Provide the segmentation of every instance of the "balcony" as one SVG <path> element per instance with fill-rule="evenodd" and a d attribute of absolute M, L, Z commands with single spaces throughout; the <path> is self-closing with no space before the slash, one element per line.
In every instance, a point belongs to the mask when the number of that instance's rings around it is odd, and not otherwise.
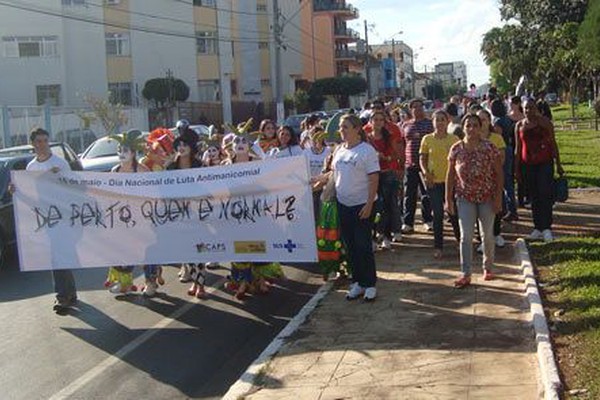
<path fill-rule="evenodd" d="M 344 1 L 326 0 L 313 0 L 313 12 L 331 12 L 336 14 L 336 16 L 341 17 L 345 19 L 355 19 L 359 18 L 359 10 L 355 7 L 349 4 Z"/>
<path fill-rule="evenodd" d="M 360 38 L 360 34 L 356 31 L 352 29 L 345 27 L 337 27 L 335 28 L 334 29 L 334 35 L 336 40 L 355 41 L 359 40 Z"/>
<path fill-rule="evenodd" d="M 356 50 L 346 49 L 336 49 L 335 52 L 335 57 L 336 61 L 352 61 L 356 60 L 358 54 Z"/>

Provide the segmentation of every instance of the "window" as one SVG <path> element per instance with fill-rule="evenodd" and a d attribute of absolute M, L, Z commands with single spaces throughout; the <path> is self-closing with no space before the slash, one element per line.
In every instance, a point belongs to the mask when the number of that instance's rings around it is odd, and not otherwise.
<path fill-rule="evenodd" d="M 62 0 L 62 5 L 65 6 L 70 6 L 85 5 L 85 0 Z"/>
<path fill-rule="evenodd" d="M 120 0 L 105 0 L 105 3 L 108 5 L 118 5 L 120 2 Z"/>
<path fill-rule="evenodd" d="M 199 101 L 204 102 L 212 102 L 220 100 L 220 95 L 219 80 L 198 80 L 198 85 Z"/>
<path fill-rule="evenodd" d="M 267 42 L 262 42 L 262 41 L 258 43 L 259 50 L 260 49 L 268 49 L 269 47 L 269 43 Z"/>
<path fill-rule="evenodd" d="M 130 38 L 129 33 L 105 33 L 106 50 L 106 54 L 110 56 L 130 56 Z"/>
<path fill-rule="evenodd" d="M 261 79 L 261 86 L 263 87 L 267 87 L 271 86 L 271 84 L 270 79 Z"/>
<path fill-rule="evenodd" d="M 237 80 L 233 79 L 231 81 L 231 95 L 233 96 L 237 96 L 238 94 L 237 84 Z"/>
<path fill-rule="evenodd" d="M 110 99 L 112 103 L 118 103 L 124 105 L 132 105 L 132 84 L 129 82 L 120 82 L 118 83 L 109 83 L 108 88 L 110 95 Z"/>
<path fill-rule="evenodd" d="M 194 6 L 212 7 L 213 9 L 216 5 L 216 0 L 194 0 L 193 2 Z"/>
<path fill-rule="evenodd" d="M 197 52 L 199 54 L 216 54 L 217 45 L 216 40 L 216 32 L 196 32 L 196 36 Z"/>
<path fill-rule="evenodd" d="M 60 85 L 38 85 L 36 87 L 37 105 L 43 105 L 47 104 L 51 106 L 60 106 Z"/>
<path fill-rule="evenodd" d="M 5 57 L 17 58 L 34 57 L 54 57 L 58 56 L 58 38 L 55 36 L 35 36 L 31 37 L 3 37 L 2 39 Z"/>
<path fill-rule="evenodd" d="M 257 12 L 267 12 L 267 5 L 265 4 L 257 4 L 256 9 Z"/>

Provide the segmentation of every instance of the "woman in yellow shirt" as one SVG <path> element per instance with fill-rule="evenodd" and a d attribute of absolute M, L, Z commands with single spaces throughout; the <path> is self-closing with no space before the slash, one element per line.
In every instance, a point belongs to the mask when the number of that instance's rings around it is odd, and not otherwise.
<path fill-rule="evenodd" d="M 500 159 L 501 165 L 504 165 L 506 144 L 500 132 L 497 132 L 491 122 L 491 115 L 487 110 L 483 109 L 477 112 L 477 115 L 482 122 L 482 138 L 491 142 L 500 152 Z M 501 222 L 503 213 L 501 212 L 496 215 L 494 222 L 494 234 L 496 246 L 501 248 L 505 246 L 505 240 L 501 234 Z M 483 249 L 481 245 L 476 249 L 481 253 Z"/>
<path fill-rule="evenodd" d="M 450 117 L 446 111 L 438 110 L 433 113 L 432 117 L 434 128 L 434 132 L 426 135 L 422 139 L 419 152 L 420 156 L 419 159 L 420 167 L 427 189 L 430 198 L 433 214 L 434 250 L 434 257 L 439 259 L 442 255 L 443 243 L 443 226 L 444 212 L 445 182 L 448 165 L 448 157 L 449 151 L 453 144 L 460 140 L 456 135 L 447 133 L 447 128 L 450 121 Z M 455 217 L 451 222 L 454 230 L 455 237 L 458 237 L 458 223 Z"/>

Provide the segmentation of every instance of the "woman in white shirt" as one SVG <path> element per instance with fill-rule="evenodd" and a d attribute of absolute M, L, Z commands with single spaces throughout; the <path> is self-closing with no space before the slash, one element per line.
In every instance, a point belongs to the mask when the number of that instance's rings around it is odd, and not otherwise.
<path fill-rule="evenodd" d="M 360 119 L 355 115 L 348 114 L 342 117 L 340 123 L 340 130 L 342 142 L 334 152 L 332 164 L 340 223 L 341 237 L 344 244 L 352 271 L 353 282 L 346 297 L 349 300 L 356 299 L 362 295 L 365 301 L 375 300 L 376 294 L 376 268 L 371 239 L 373 227 L 373 220 L 372 216 L 374 203 L 377 197 L 380 166 L 377 152 L 370 144 L 366 142 Z M 318 179 L 325 179 L 329 175 L 323 175 Z"/>
<path fill-rule="evenodd" d="M 282 158 L 295 156 L 303 154 L 303 150 L 298 143 L 298 137 L 295 133 L 292 127 L 285 125 L 280 127 L 277 134 L 279 141 L 279 146 L 270 150 L 268 154 L 268 158 Z"/>

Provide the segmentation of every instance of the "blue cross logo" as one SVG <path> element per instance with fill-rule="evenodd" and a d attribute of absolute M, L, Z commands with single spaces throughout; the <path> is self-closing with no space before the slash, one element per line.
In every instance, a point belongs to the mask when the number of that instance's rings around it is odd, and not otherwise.
<path fill-rule="evenodd" d="M 297 246 L 291 239 L 288 239 L 287 243 L 285 243 L 283 247 L 290 253 L 292 253 L 295 248 L 296 250 Z"/>

